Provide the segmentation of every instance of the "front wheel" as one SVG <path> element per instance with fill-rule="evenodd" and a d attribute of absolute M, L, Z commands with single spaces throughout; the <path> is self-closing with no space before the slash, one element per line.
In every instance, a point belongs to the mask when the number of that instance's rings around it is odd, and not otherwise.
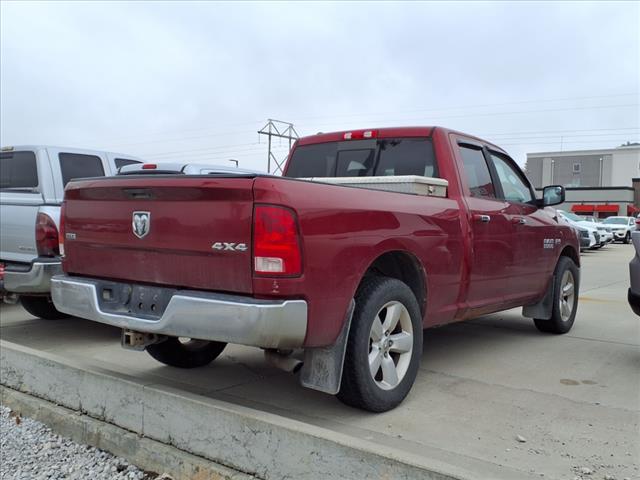
<path fill-rule="evenodd" d="M 631 240 L 631 233 L 629 232 L 627 232 L 623 241 L 625 244 L 629 244 Z"/>
<path fill-rule="evenodd" d="M 57 310 L 52 302 L 50 297 L 44 296 L 21 296 L 20 300 L 23 307 L 28 313 L 36 317 L 47 320 L 57 320 L 67 318 L 68 315 Z"/>
<path fill-rule="evenodd" d="M 569 332 L 573 325 L 577 311 L 579 290 L 579 270 L 573 261 L 569 258 L 564 256 L 560 258 L 556 267 L 555 278 L 552 314 L 550 319 L 534 319 L 535 326 L 541 331 L 550 333 L 561 334 Z"/>
<path fill-rule="evenodd" d="M 181 368 L 194 368 L 208 365 L 220 355 L 226 346 L 226 343 L 212 341 L 189 339 L 185 339 L 174 337 L 170 337 L 159 343 L 151 344 L 146 347 L 147 352 L 156 360 L 169 366 Z"/>
<path fill-rule="evenodd" d="M 340 391 L 337 396 L 345 404 L 374 412 L 383 412 L 394 408 L 404 400 L 415 381 L 422 352 L 422 324 L 420 310 L 414 294 L 407 285 L 396 279 L 384 277 L 372 277 L 365 280 L 355 297 L 356 307 L 350 329 L 345 358 Z"/>

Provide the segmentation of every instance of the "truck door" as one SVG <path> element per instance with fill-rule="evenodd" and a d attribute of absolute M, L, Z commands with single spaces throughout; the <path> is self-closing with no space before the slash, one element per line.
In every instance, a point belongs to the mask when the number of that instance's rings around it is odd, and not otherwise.
<path fill-rule="evenodd" d="M 544 289 L 554 267 L 556 255 L 555 251 L 560 244 L 560 239 L 554 235 L 555 229 L 550 225 L 546 214 L 540 212 L 534 203 L 535 196 L 527 179 L 512 159 L 503 153 L 488 149 L 489 158 L 498 176 L 502 198 L 507 202 L 517 208 L 519 213 L 513 220 L 515 225 L 515 235 L 514 240 L 516 244 L 515 273 L 518 277 L 518 291 L 514 293 L 522 298 L 529 297 L 537 297 Z"/>
<path fill-rule="evenodd" d="M 504 303 L 506 299 L 513 297 L 518 289 L 514 281 L 517 270 L 517 255 L 523 253 L 517 251 L 518 245 L 515 239 L 517 226 L 514 219 L 520 216 L 521 212 L 518 207 L 500 198 L 495 172 L 491 171 L 483 147 L 473 142 L 459 139 L 457 147 L 458 164 L 461 168 L 463 192 L 468 209 L 472 239 L 471 244 L 470 279 L 467 297 L 468 306 L 475 309 Z"/>

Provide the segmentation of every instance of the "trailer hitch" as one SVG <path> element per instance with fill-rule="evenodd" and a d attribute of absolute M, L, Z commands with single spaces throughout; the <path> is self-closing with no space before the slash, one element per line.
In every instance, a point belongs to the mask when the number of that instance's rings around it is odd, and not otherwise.
<path fill-rule="evenodd" d="M 167 339 L 168 336 L 151 333 L 139 332 L 123 328 L 121 338 L 121 346 L 126 349 L 141 351 L 145 350 L 148 345 L 159 343 Z"/>

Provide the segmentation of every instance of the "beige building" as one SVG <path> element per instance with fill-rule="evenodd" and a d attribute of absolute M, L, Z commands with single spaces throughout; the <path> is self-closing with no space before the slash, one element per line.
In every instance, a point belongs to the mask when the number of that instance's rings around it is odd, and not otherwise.
<path fill-rule="evenodd" d="M 633 215 L 640 212 L 640 144 L 608 149 L 535 153 L 527 154 L 526 173 L 536 189 L 547 185 L 558 184 L 567 187 L 566 203 L 559 207 L 579 214 L 592 215 L 600 218 L 613 215 Z"/>

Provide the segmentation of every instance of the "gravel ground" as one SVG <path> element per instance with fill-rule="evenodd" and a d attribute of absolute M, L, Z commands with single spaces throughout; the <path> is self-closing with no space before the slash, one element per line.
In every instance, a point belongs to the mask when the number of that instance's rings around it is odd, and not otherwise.
<path fill-rule="evenodd" d="M 0 480 L 90 479 L 101 480 L 136 480 L 171 479 L 167 475 L 159 476 L 154 473 L 145 472 L 130 464 L 126 460 L 90 446 L 79 444 L 55 434 L 51 429 L 39 422 L 21 417 L 6 407 L 0 405 Z"/>

